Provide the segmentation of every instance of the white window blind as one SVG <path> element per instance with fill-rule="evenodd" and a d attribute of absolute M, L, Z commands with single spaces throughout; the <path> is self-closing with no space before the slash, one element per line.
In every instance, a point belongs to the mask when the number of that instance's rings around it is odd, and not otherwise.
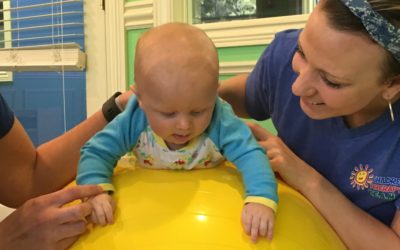
<path fill-rule="evenodd" d="M 82 50 L 84 37 L 83 10 L 83 0 L 0 0 L 3 5 L 1 12 L 3 14 L 2 27 L 0 31 L 0 45 L 3 45 L 0 51 L 0 71 L 70 71 L 83 70 L 85 67 L 85 54 Z"/>

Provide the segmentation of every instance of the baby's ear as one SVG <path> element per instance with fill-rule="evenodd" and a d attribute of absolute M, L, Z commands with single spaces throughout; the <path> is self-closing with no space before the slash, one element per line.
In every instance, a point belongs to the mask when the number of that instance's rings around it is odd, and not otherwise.
<path fill-rule="evenodd" d="M 139 106 L 142 108 L 142 103 L 140 94 L 137 92 L 135 93 L 138 101 Z"/>
<path fill-rule="evenodd" d="M 135 84 L 131 84 L 130 86 L 130 90 L 136 95 L 137 95 L 137 89 Z"/>

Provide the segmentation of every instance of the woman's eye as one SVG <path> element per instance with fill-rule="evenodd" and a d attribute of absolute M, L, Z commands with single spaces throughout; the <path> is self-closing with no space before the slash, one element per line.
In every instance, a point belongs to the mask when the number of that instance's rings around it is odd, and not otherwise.
<path fill-rule="evenodd" d="M 301 58 L 305 59 L 305 57 L 304 53 L 298 45 L 297 45 L 296 49 L 296 53 L 298 53 L 299 54 Z"/>
<path fill-rule="evenodd" d="M 327 78 L 323 77 L 322 78 L 323 80 L 326 84 L 327 85 L 332 88 L 337 89 L 341 88 L 342 86 L 341 84 L 335 83 L 331 81 L 330 82 Z"/>

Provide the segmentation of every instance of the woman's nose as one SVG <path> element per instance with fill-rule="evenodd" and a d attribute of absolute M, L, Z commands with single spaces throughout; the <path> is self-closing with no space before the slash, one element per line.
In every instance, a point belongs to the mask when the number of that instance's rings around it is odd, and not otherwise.
<path fill-rule="evenodd" d="M 311 96 L 315 94 L 316 92 L 315 84 L 317 81 L 316 77 L 312 70 L 310 66 L 303 62 L 296 62 L 294 58 L 293 63 L 293 69 L 298 75 L 293 84 L 292 85 L 292 91 L 294 95 L 299 96 Z"/>
<path fill-rule="evenodd" d="M 315 94 L 316 92 L 316 90 L 314 86 L 313 85 L 313 81 L 312 79 L 301 74 L 300 73 L 292 85 L 292 91 L 294 95 L 299 96 L 311 96 Z"/>

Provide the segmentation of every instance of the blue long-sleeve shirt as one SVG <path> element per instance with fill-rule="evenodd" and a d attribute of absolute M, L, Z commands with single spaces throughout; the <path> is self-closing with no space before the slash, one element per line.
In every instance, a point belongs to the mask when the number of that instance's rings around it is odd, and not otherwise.
<path fill-rule="evenodd" d="M 245 202 L 254 202 L 266 205 L 276 210 L 278 201 L 276 181 L 263 148 L 257 143 L 247 125 L 235 116 L 229 104 L 217 98 L 212 119 L 208 127 L 201 137 L 209 141 L 213 144 L 213 148 L 219 151 L 225 158 L 233 163 L 238 169 L 242 175 L 246 190 L 246 197 Z M 98 184 L 103 186 L 107 190 L 113 190 L 111 179 L 114 167 L 119 159 L 128 152 L 135 149 L 140 141 L 141 136 L 145 133 L 149 131 L 150 127 L 144 111 L 140 108 L 136 97 L 132 97 L 127 106 L 125 111 L 108 124 L 106 128 L 97 134 L 85 144 L 81 151 L 81 158 L 79 164 L 77 180 L 77 184 Z"/>

